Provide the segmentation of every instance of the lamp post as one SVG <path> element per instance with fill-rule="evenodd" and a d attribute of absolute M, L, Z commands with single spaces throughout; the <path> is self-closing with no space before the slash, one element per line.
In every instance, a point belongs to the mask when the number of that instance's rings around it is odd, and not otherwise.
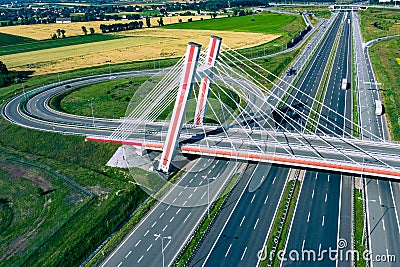
<path fill-rule="evenodd" d="M 206 176 L 203 176 L 203 178 L 207 178 L 207 196 L 208 200 L 207 205 L 207 210 L 208 218 L 210 218 L 210 195 L 209 188 L 210 180 L 214 180 L 217 178 L 210 178 Z"/>
<path fill-rule="evenodd" d="M 94 128 L 95 126 L 94 120 L 94 116 L 93 103 L 92 105 L 93 98 L 89 99 L 91 100 L 87 100 L 90 101 L 91 110 L 92 116 L 92 122 Z"/>
<path fill-rule="evenodd" d="M 161 239 L 162 249 L 161 248 L 162 256 L 162 265 L 163 267 L 165 266 L 164 251 L 164 246 L 163 241 L 164 239 L 168 239 L 171 240 L 171 236 L 166 236 L 164 237 L 160 234 L 154 234 L 155 238 L 156 236 L 156 241 L 159 237 Z"/>

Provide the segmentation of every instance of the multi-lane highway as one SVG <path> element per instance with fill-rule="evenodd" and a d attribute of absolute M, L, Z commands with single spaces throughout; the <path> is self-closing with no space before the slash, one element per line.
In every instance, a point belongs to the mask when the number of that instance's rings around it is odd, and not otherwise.
<path fill-rule="evenodd" d="M 352 226 L 351 222 L 352 208 L 351 203 L 343 202 L 343 199 L 351 199 L 352 193 L 351 176 L 344 179 L 342 175 L 333 173 L 321 173 L 309 172 L 305 175 L 296 210 L 286 247 L 286 252 L 310 250 L 315 251 L 318 258 L 322 250 L 332 249 L 336 251 L 338 239 L 344 239 L 351 245 L 351 232 Z M 325 92 L 324 103 L 319 120 L 317 132 L 322 132 L 328 128 L 341 136 L 346 130 L 343 118 L 350 118 L 352 113 L 351 90 L 341 90 L 342 78 L 351 77 L 351 27 L 347 20 L 347 13 L 342 12 L 341 20 L 342 26 L 339 42 L 332 69 L 327 69 L 330 73 L 328 85 Z M 318 266 L 322 263 L 326 266 L 336 266 L 336 260 L 323 256 L 321 260 L 309 259 L 298 261 L 282 261 L 283 266 Z M 328 54 L 333 53 L 331 45 L 324 53 Z M 330 107 L 339 113 L 332 113 L 325 107 Z M 340 262 L 344 266 L 351 266 L 351 259 L 348 263 Z M 321 129 L 321 125 L 327 127 Z M 346 131 L 351 131 L 351 128 Z"/>
<path fill-rule="evenodd" d="M 367 208 L 368 234 L 368 246 L 372 253 L 370 264 L 372 266 L 398 266 L 398 262 L 377 261 L 377 257 L 394 255 L 398 258 L 400 253 L 400 249 L 399 200 L 400 186 L 398 182 L 394 182 L 383 180 L 373 180 L 365 177 L 364 182 L 364 188 L 366 197 L 365 202 Z M 358 96 L 358 103 L 361 131 L 361 139 L 375 139 L 375 137 L 365 131 L 368 131 L 383 139 L 389 138 L 386 122 L 383 116 L 375 116 L 375 100 L 381 99 L 378 85 L 374 75 L 367 48 L 363 42 L 357 13 L 353 13 L 354 33 L 354 44 L 357 76 Z"/>

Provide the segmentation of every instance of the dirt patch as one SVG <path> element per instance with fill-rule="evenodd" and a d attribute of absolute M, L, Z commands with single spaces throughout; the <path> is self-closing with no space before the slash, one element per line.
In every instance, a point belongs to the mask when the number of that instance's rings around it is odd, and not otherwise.
<path fill-rule="evenodd" d="M 103 188 L 98 185 L 93 186 L 85 187 L 84 189 L 89 191 L 98 196 L 103 197 L 107 199 L 108 198 L 108 194 L 112 191 L 111 190 L 110 188 Z"/>
<path fill-rule="evenodd" d="M 35 173 L 34 171 L 13 165 L 8 164 L 0 161 L 0 169 L 1 169 L 7 172 L 13 177 L 18 177 L 26 179 L 32 181 L 33 183 L 44 191 L 46 191 L 51 188 L 51 184 L 44 178 L 36 174 Z"/>

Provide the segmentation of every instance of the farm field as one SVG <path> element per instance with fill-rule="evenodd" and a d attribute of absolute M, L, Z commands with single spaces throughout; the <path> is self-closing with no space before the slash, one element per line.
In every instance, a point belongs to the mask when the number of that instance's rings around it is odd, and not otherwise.
<path fill-rule="evenodd" d="M 164 28 L 171 29 L 193 29 L 198 30 L 211 29 L 223 31 L 244 32 L 262 33 L 275 34 L 284 34 L 287 32 L 280 29 L 292 21 L 297 17 L 280 14 L 270 13 L 262 13 L 251 16 L 242 16 L 202 21 L 197 21 L 193 23 L 189 23 L 175 24 L 168 25 Z"/>
<path fill-rule="evenodd" d="M 19 53 L 34 51 L 52 48 L 57 47 L 61 47 L 74 45 L 81 44 L 90 43 L 110 40 L 118 38 L 122 38 L 124 36 L 99 34 L 83 36 L 77 36 L 70 38 L 51 40 L 36 41 L 31 39 L 27 39 L 32 41 L 22 41 L 27 38 L 23 37 L 20 37 L 21 39 L 18 45 L 18 41 L 12 44 L 14 45 L 0 46 L 0 56 Z M 4 40 L 9 38 L 10 35 L 0 33 L 0 43 Z M 6 36 L 3 38 L 4 34 Z M 15 37 L 19 38 L 18 36 Z"/>
<path fill-rule="evenodd" d="M 171 30 L 160 28 L 149 28 L 151 29 L 136 30 L 117 33 L 114 35 L 126 38 L 116 38 L 111 40 L 46 49 L 22 53 L 13 54 L 2 56 L 2 61 L 12 70 L 24 71 L 33 70 L 35 75 L 40 75 L 106 64 L 109 62 L 112 64 L 126 62 L 179 57 L 183 56 L 186 50 L 187 42 L 193 41 L 207 46 L 211 35 L 218 35 L 224 39 L 224 43 L 233 48 L 243 48 L 255 46 L 264 43 L 268 42 L 278 37 L 277 35 L 254 33 L 248 33 L 221 31 L 213 31 L 207 30 L 198 32 L 194 30 Z"/>
<path fill-rule="evenodd" d="M 36 40 L 29 38 L 20 36 L 12 35 L 13 34 L 0 33 L 0 50 L 4 46 L 19 44 L 28 43 Z"/>
<path fill-rule="evenodd" d="M 99 27 L 102 23 L 108 25 L 118 23 L 129 23 L 130 19 L 126 21 L 100 21 L 80 22 L 76 22 L 64 24 L 54 24 L 56 23 L 48 24 L 22 25 L 0 27 L 0 33 L 4 33 L 33 39 L 34 40 L 43 40 L 50 39 L 51 35 L 55 33 L 57 29 L 66 29 L 66 36 L 69 37 L 83 35 L 82 26 L 85 26 L 88 30 L 90 27 L 94 28 L 97 33 L 101 32 Z M 177 16 L 173 17 L 164 18 L 164 24 L 177 23 L 180 18 L 183 22 L 187 22 L 187 18 L 192 18 L 193 21 L 200 20 L 201 18 L 206 19 L 210 19 L 210 16 Z M 157 22 L 158 18 L 151 18 L 151 26 L 158 26 Z M 145 28 L 145 20 L 143 24 Z"/>

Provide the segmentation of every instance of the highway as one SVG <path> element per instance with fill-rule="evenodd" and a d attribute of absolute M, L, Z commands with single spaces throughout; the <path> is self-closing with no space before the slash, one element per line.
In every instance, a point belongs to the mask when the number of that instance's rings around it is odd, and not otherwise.
<path fill-rule="evenodd" d="M 243 191 L 242 196 L 238 203 L 228 217 L 224 216 L 218 218 L 213 226 L 212 233 L 207 236 L 191 262 L 190 266 L 225 266 L 232 262 L 240 264 L 245 262 L 246 266 L 254 266 L 258 264 L 257 252 L 262 248 L 269 233 L 271 224 L 274 219 L 277 205 L 281 197 L 281 194 L 286 183 L 289 170 L 273 166 L 266 177 L 264 171 L 258 174 L 258 170 L 264 168 L 258 164 L 251 177 L 258 177 L 264 180 L 258 191 L 252 192 L 248 190 Z M 299 81 L 300 91 L 312 94 L 317 89 L 319 84 L 316 81 L 311 84 L 304 81 L 311 80 L 315 75 L 314 71 L 319 71 L 320 78 L 322 76 L 321 67 L 319 64 L 314 65 L 316 61 L 323 65 L 325 59 L 325 65 L 329 53 L 325 53 L 325 58 L 318 57 L 323 48 L 328 49 L 333 45 L 326 41 L 324 41 L 311 61 L 313 63 L 309 65 Z M 339 25 L 339 21 L 337 21 L 330 34 L 325 40 L 328 40 L 334 38 Z M 333 197 L 329 197 L 329 203 L 337 206 L 338 200 Z M 271 196 L 271 190 L 275 191 L 279 188 L 279 192 Z M 331 194 L 339 196 L 339 192 L 334 192 L 330 190 Z M 325 191 L 328 191 L 329 184 L 325 184 Z M 318 236 L 316 240 L 323 240 L 322 236 Z M 289 97 L 289 101 L 294 101 L 294 99 Z M 258 228 L 259 223 L 264 227 Z M 302 98 L 300 93 L 296 97 Z M 336 235 L 333 242 L 336 244 Z M 332 177 L 339 181 L 338 177 Z M 306 188 L 313 188 L 310 185 Z M 307 181 L 316 181 L 310 179 Z M 336 222 L 338 217 L 336 213 Z"/>
<path fill-rule="evenodd" d="M 352 207 L 351 203 L 352 189 L 351 177 L 344 178 L 341 174 L 309 171 L 305 174 L 301 188 L 300 195 L 296 204 L 296 211 L 291 223 L 290 230 L 285 249 L 285 259 L 281 262 L 282 266 L 324 266 L 351 266 L 351 261 L 339 261 L 320 253 L 324 250 L 338 249 L 338 241 L 343 238 L 350 246 L 346 248 L 351 250 L 352 238 Z M 335 110 L 340 114 L 333 113 L 324 107 L 321 111 L 317 132 L 323 132 L 322 125 L 340 135 L 347 131 L 351 133 L 351 126 L 347 130 L 343 119 L 340 115 L 351 118 L 352 111 L 351 90 L 341 90 L 342 78 L 351 77 L 351 26 L 347 21 L 347 13 L 341 11 L 343 22 L 343 29 L 340 33 L 338 48 L 334 57 L 334 63 L 330 72 L 328 84 L 323 101 L 326 106 Z M 288 257 L 292 251 L 302 252 L 311 251 L 315 253 L 314 257 L 295 259 Z M 329 55 L 333 46 L 333 41 L 331 46 L 324 52 Z"/>
<path fill-rule="evenodd" d="M 398 266 L 398 262 L 400 253 L 400 248 L 399 203 L 400 186 L 398 182 L 383 180 L 373 180 L 365 177 L 364 182 L 365 201 L 367 209 L 368 233 L 368 247 L 372 252 L 372 260 L 369 266 Z M 375 139 L 364 130 L 368 130 L 377 136 L 383 139 L 388 139 L 389 137 L 384 116 L 375 116 L 374 100 L 381 98 L 376 79 L 374 75 L 367 48 L 363 42 L 357 13 L 353 13 L 356 63 L 357 65 L 357 82 L 360 89 L 358 93 L 358 101 L 362 139 Z M 375 261 L 376 257 L 381 256 L 395 255 L 397 262 L 381 262 Z"/>

